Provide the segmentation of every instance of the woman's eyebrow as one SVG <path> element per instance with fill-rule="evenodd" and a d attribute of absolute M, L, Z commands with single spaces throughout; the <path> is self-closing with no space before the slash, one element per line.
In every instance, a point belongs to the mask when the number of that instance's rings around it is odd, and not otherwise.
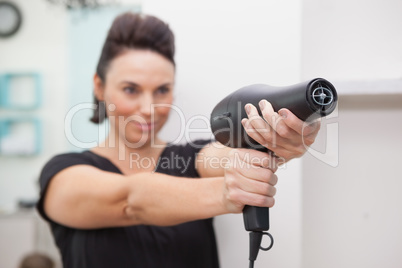
<path fill-rule="evenodd" d="M 166 83 L 164 83 L 156 87 L 157 88 L 163 87 L 172 86 L 172 83 L 168 82 Z"/>
<path fill-rule="evenodd" d="M 127 85 L 138 88 L 139 89 L 143 88 L 138 84 L 134 82 L 123 80 L 125 81 L 120 82 L 121 85 Z M 173 85 L 174 84 L 170 82 L 166 82 L 168 83 L 164 83 L 159 85 L 155 88 L 155 90 L 160 88 L 163 87 L 168 87 Z"/>
<path fill-rule="evenodd" d="M 127 84 L 134 87 L 141 88 L 141 86 L 133 82 L 129 81 L 123 81 L 119 84 Z"/>

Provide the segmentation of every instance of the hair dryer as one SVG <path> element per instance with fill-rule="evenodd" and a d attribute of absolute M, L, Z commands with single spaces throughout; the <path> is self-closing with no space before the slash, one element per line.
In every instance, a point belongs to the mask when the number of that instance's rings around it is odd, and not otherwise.
<path fill-rule="evenodd" d="M 248 136 L 241 123 L 242 119 L 247 117 L 244 107 L 248 102 L 257 107 L 261 116 L 258 104 L 260 100 L 265 99 L 271 103 L 275 111 L 286 108 L 295 114 L 300 119 L 308 122 L 313 120 L 330 114 L 336 108 L 337 100 L 337 93 L 333 85 L 325 79 L 317 78 L 305 82 L 285 87 L 274 87 L 261 84 L 257 84 L 244 87 L 234 92 L 226 97 L 220 102 L 216 106 L 212 112 L 210 120 L 212 130 L 216 140 L 226 146 L 234 148 L 248 148 L 266 151 L 268 150 Z M 273 246 L 273 239 L 271 235 L 265 231 L 269 230 L 269 209 L 260 207 L 245 206 L 243 214 L 245 229 L 250 232 L 250 267 L 253 267 L 254 260 L 256 259 L 259 249 L 268 250 Z M 271 245 L 267 248 L 260 247 L 262 235 L 266 234 L 271 238 Z"/>

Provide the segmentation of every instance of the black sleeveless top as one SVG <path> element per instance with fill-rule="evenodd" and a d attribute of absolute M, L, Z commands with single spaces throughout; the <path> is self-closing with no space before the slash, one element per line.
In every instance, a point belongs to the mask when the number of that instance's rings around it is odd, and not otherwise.
<path fill-rule="evenodd" d="M 199 220 L 167 227 L 140 225 L 125 227 L 107 228 L 86 230 L 70 228 L 57 223 L 48 218 L 43 207 L 43 202 L 48 184 L 54 175 L 65 168 L 75 165 L 84 164 L 90 165 L 109 172 L 121 173 L 119 169 L 107 159 L 89 151 L 85 151 L 81 153 L 71 153 L 55 156 L 45 165 L 40 176 L 40 186 L 41 190 L 40 199 L 37 205 L 38 212 L 49 223 L 57 246 L 61 254 L 64 268 L 197 268 L 219 268 L 217 249 L 212 219 Z M 192 178 L 199 177 L 194 164 L 196 155 L 199 151 L 208 141 L 201 140 L 192 143 L 197 147 L 189 145 L 170 145 L 165 148 L 157 163 L 156 172 L 177 176 Z"/>

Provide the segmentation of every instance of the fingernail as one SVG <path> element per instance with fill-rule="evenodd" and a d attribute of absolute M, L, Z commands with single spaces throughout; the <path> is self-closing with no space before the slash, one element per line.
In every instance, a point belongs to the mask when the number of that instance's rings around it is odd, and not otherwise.
<path fill-rule="evenodd" d="M 245 107 L 245 109 L 248 115 L 250 112 L 251 108 L 250 104 L 247 104 Z"/>
<path fill-rule="evenodd" d="M 287 118 L 287 112 L 285 110 L 281 110 L 278 112 L 280 116 L 281 115 L 283 118 Z"/>
<path fill-rule="evenodd" d="M 259 106 L 262 111 L 264 109 L 266 105 L 265 100 L 261 100 L 259 103 Z"/>

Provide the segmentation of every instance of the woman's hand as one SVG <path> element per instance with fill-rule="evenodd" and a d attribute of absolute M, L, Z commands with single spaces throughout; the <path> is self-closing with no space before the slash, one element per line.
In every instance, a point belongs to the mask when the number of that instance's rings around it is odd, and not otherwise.
<path fill-rule="evenodd" d="M 228 162 L 225 168 L 223 198 L 226 208 L 232 213 L 238 213 L 242 212 L 244 205 L 247 205 L 263 207 L 272 207 L 275 201 L 273 197 L 276 193 L 276 189 L 275 186 L 278 180 L 277 176 L 273 173 L 277 170 L 277 159 L 266 153 L 250 149 L 232 149 L 229 154 Z"/>
<path fill-rule="evenodd" d="M 258 113 L 256 107 L 251 104 L 244 106 L 249 118 L 243 118 L 242 122 L 243 126 L 250 137 L 265 147 L 274 152 L 276 156 L 287 161 L 297 157 L 301 157 L 306 151 L 309 146 L 314 142 L 320 128 L 320 121 L 318 120 L 311 123 L 304 122 L 297 117 L 289 110 L 284 108 L 279 110 L 278 112 L 275 112 L 271 104 L 265 100 L 261 100 L 259 103 L 260 109 L 262 113 L 262 118 Z"/>

